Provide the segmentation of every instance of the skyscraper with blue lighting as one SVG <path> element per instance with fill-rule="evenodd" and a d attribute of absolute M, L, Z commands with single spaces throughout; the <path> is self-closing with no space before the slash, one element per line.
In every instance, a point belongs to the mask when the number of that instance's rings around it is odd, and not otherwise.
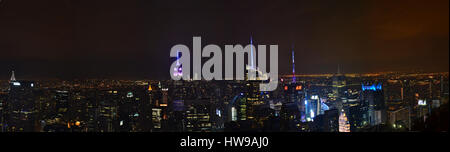
<path fill-rule="evenodd" d="M 386 109 L 385 105 L 384 94 L 381 82 L 366 82 L 361 85 L 361 103 L 363 116 L 361 116 L 365 119 L 363 121 L 367 124 L 371 126 L 382 124 L 386 121 Z"/>

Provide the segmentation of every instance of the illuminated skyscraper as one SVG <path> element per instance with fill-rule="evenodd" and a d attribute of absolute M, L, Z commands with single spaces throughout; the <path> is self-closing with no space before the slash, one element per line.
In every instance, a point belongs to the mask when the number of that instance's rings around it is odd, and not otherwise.
<path fill-rule="evenodd" d="M 340 66 L 338 65 L 337 73 L 333 76 L 332 81 L 333 93 L 336 98 L 339 99 L 341 92 L 342 94 L 342 90 L 346 85 L 345 76 L 341 73 Z"/>
<path fill-rule="evenodd" d="M 187 100 L 186 103 L 185 108 L 186 106 L 186 111 L 185 116 L 186 114 L 185 125 L 186 131 L 190 131 L 188 132 L 195 131 L 211 131 L 213 127 L 215 122 L 211 121 L 214 116 L 215 111 L 216 113 L 214 106 L 210 100 Z"/>
<path fill-rule="evenodd" d="M 362 84 L 361 103 L 361 105 L 363 110 L 362 112 L 366 115 L 362 117 L 367 119 L 365 120 L 368 124 L 373 126 L 376 125 L 384 123 L 386 120 L 386 110 L 385 106 L 384 93 L 382 88 L 382 84 L 379 82 L 375 82 L 371 83 L 368 83 Z"/>
<path fill-rule="evenodd" d="M 350 124 L 347 117 L 345 112 L 344 111 L 343 109 L 341 113 L 340 112 L 339 121 L 339 132 L 350 132 Z"/>
<path fill-rule="evenodd" d="M 316 116 L 321 114 L 321 110 L 322 106 L 319 96 L 313 94 L 308 96 L 307 95 L 308 99 L 305 99 L 305 112 L 306 120 L 309 121 L 313 121 Z"/>
<path fill-rule="evenodd" d="M 182 66 L 179 61 L 180 58 L 179 53 L 180 55 L 179 51 L 177 51 L 177 55 L 176 62 L 177 60 L 176 67 L 172 70 L 174 70 L 173 75 L 176 76 L 182 76 Z"/>
<path fill-rule="evenodd" d="M 262 105 L 262 103 L 260 99 L 260 96 L 259 85 L 261 81 L 257 80 L 249 80 L 248 73 L 251 72 L 256 72 L 257 70 L 255 66 L 255 61 L 253 60 L 254 56 L 253 52 L 253 48 L 251 48 L 250 55 L 251 61 L 250 59 L 250 64 L 247 69 L 245 89 L 245 100 L 241 100 L 241 102 L 245 102 L 246 107 L 245 110 L 246 120 L 255 120 L 257 121 L 255 117 L 256 115 L 256 107 Z M 253 45 L 253 40 L 251 36 L 250 39 L 250 44 Z"/>
<path fill-rule="evenodd" d="M 55 107 L 56 109 L 56 113 L 55 117 L 57 117 L 63 120 L 64 121 L 69 121 L 70 119 L 70 117 L 68 116 L 72 115 L 69 113 L 70 108 L 69 103 L 69 92 L 65 90 L 56 90 L 54 93 L 53 99 L 56 101 Z"/>
<path fill-rule="evenodd" d="M 305 89 L 303 83 L 297 82 L 297 79 L 295 73 L 295 55 L 294 50 L 292 45 L 292 47 L 292 74 L 292 81 L 287 81 L 283 84 L 284 86 L 283 88 L 285 93 L 287 97 L 285 102 L 295 106 L 300 116 L 299 116 L 295 119 L 300 119 L 304 122 L 306 121 L 305 110 L 305 103 L 308 102 L 304 99 L 305 95 Z"/>
<path fill-rule="evenodd" d="M 6 124 L 8 125 L 7 130 L 14 132 L 28 132 L 35 131 L 35 126 L 36 122 L 35 117 L 36 112 L 35 105 L 34 86 L 35 88 L 34 82 L 26 81 L 17 81 L 13 72 L 10 80 L 9 95 L 7 102 L 7 109 L 5 110 L 6 114 Z"/>

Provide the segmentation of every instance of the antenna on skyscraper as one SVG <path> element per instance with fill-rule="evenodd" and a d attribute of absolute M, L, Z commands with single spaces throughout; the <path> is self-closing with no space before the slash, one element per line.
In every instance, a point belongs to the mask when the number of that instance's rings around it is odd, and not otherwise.
<path fill-rule="evenodd" d="M 251 69 L 255 69 L 254 64 L 253 55 L 254 57 L 253 51 L 253 47 L 251 47 L 251 64 L 250 62 L 251 66 Z M 253 40 L 251 35 L 250 40 L 250 44 L 253 45 Z"/>
<path fill-rule="evenodd" d="M 294 48 L 294 44 L 292 44 L 292 71 L 293 75 L 292 82 L 295 83 L 296 82 L 295 69 L 295 59 Z"/>
<path fill-rule="evenodd" d="M 10 79 L 11 83 L 12 81 L 16 81 L 14 70 L 13 69 L 12 74 Z"/>

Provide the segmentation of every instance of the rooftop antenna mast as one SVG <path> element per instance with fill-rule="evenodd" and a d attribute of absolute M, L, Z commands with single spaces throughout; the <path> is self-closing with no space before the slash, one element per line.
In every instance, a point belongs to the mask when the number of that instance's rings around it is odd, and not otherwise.
<path fill-rule="evenodd" d="M 292 72 L 293 76 L 292 81 L 294 84 L 296 82 L 295 69 L 295 58 L 294 49 L 294 45 L 292 45 Z"/>
<path fill-rule="evenodd" d="M 12 74 L 10 80 L 10 82 L 16 81 L 15 74 L 14 70 L 13 69 Z"/>

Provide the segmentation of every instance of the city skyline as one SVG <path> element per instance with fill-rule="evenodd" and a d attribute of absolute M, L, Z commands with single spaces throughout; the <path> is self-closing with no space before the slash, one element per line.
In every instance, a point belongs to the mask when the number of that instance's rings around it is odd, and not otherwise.
<path fill-rule="evenodd" d="M 273 91 L 259 91 L 259 81 L 186 81 L 164 80 L 159 81 L 145 80 L 136 81 L 128 80 L 105 80 L 101 79 L 65 81 L 34 81 L 18 79 L 16 73 L 12 71 L 10 81 L 0 81 L 0 107 L 2 132 L 145 132 L 308 132 L 386 132 L 443 131 L 448 130 L 447 118 L 448 110 L 448 73 L 386 73 L 363 75 L 342 74 L 322 75 L 283 75 L 277 89 Z"/>
<path fill-rule="evenodd" d="M 131 151 L 135 149 L 154 151 L 284 151 L 281 149 L 325 151 L 410 151 L 419 149 L 434 150 L 446 145 L 439 137 L 449 136 L 450 63 L 449 10 L 450 0 L 196 0 L 0 0 L 0 135 L 4 136 L 3 149 L 28 147 L 34 150 L 62 150 L 54 146 L 81 151 Z"/>

